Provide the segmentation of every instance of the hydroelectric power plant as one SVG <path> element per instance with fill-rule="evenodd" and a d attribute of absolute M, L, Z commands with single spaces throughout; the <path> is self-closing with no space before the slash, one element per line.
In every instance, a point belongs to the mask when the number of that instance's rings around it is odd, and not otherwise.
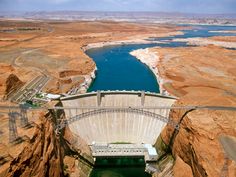
<path fill-rule="evenodd" d="M 18 141 L 18 128 L 27 127 L 35 111 L 40 110 L 47 110 L 53 114 L 57 120 L 55 123 L 54 130 L 57 135 L 61 134 L 61 130 L 65 127 L 69 128 L 73 135 L 80 137 L 90 146 L 95 163 L 95 168 L 97 161 L 101 162 L 105 161 L 109 165 L 116 168 L 117 163 L 115 161 L 127 163 L 128 161 L 129 171 L 125 168 L 118 168 L 120 173 L 124 171 L 132 174 L 141 173 L 146 177 L 148 173 L 144 173 L 144 165 L 158 160 L 158 153 L 153 146 L 156 142 L 159 135 L 166 124 L 171 124 L 174 128 L 178 128 L 178 123 L 171 120 L 169 114 L 176 99 L 172 97 L 164 96 L 159 94 L 141 91 L 96 91 L 98 92 L 93 92 L 60 98 L 60 104 L 52 107 L 26 107 L 23 105 L 19 107 L 2 107 L 2 109 L 11 110 L 8 114 L 9 118 L 9 141 L 12 143 Z M 147 164 L 146 170 L 151 173 L 157 170 L 148 165 Z M 59 112 L 63 112 L 63 118 L 59 116 Z M 17 118 L 20 122 L 20 127 L 18 127 Z M 135 168 L 135 172 L 130 169 Z"/>
<path fill-rule="evenodd" d="M 169 114 L 170 108 L 174 102 L 175 98 L 159 95 L 159 94 L 134 91 L 99 91 L 90 93 L 66 97 L 61 99 L 64 109 L 66 117 L 65 125 L 68 125 L 71 131 L 85 140 L 87 144 L 91 146 L 93 156 L 96 161 L 96 157 L 143 157 L 146 162 L 157 160 L 158 156 L 156 149 L 152 147 L 156 142 L 157 139 L 165 125 L 169 123 Z M 173 126 L 176 125 L 172 122 Z M 72 109 L 66 109 L 67 107 Z"/>
<path fill-rule="evenodd" d="M 126 91 L 109 91 L 105 92 L 97 92 L 63 98 L 62 101 L 64 107 L 77 107 L 82 109 L 65 109 L 66 117 L 69 122 L 69 127 L 72 132 L 80 136 L 91 146 L 94 142 L 101 143 L 105 143 L 124 142 L 142 144 L 142 143 L 149 144 L 154 144 L 163 127 L 165 126 L 168 121 L 169 115 L 169 109 L 147 109 L 155 104 L 155 107 L 171 107 L 175 100 L 174 98 L 159 95 L 151 93 Z"/>
<path fill-rule="evenodd" d="M 154 23 L 153 19 L 162 20 L 156 13 L 142 13 L 135 15 L 136 13 L 115 14 L 114 19 L 108 12 L 97 13 L 92 11 L 93 20 L 76 21 L 77 12 L 65 12 L 66 20 L 61 19 L 61 12 L 57 13 L 33 13 L 25 19 L 28 13 L 19 18 L 13 14 L 9 16 L 3 12 L 0 30 L 1 37 L 0 42 L 1 47 L 0 68 L 0 176 L 35 177 L 53 176 L 58 177 L 70 176 L 75 177 L 140 177 L 173 176 L 177 177 L 188 176 L 232 176 L 236 171 L 236 138 L 236 113 L 235 67 L 236 29 L 231 23 L 236 21 L 204 18 L 193 20 L 176 17 L 176 13 L 172 14 L 161 23 Z M 111 20 L 102 20 L 99 15 L 107 17 Z M 120 16 L 123 20 L 116 20 L 116 16 Z M 53 19 L 43 19 L 52 15 Z M 178 98 L 166 96 L 170 94 Z M 123 21 L 127 16 L 129 20 Z"/>

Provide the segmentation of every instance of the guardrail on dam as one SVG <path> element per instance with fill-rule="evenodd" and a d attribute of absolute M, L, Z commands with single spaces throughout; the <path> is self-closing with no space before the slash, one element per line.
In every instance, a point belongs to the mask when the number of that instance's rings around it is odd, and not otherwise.
<path fill-rule="evenodd" d="M 21 105 L 17 106 L 0 106 L 0 117 L 3 121 L 0 126 L 2 136 L 6 137 L 7 133 L 10 143 L 18 142 L 21 138 L 18 134 L 18 124 L 22 128 L 30 127 L 32 122 L 37 121 L 38 117 L 37 111 L 45 110 L 49 110 L 57 121 L 55 123 L 55 131 L 59 132 L 63 127 L 68 126 L 73 133 L 84 139 L 91 148 L 93 158 L 110 157 L 108 158 L 128 156 L 143 157 L 146 163 L 158 160 L 158 153 L 154 147 L 152 147 L 165 125 L 170 124 L 177 130 L 173 133 L 176 133 L 185 115 L 191 111 L 195 110 L 218 111 L 236 111 L 236 107 L 199 106 L 172 106 L 176 99 L 171 97 L 163 96 L 158 94 L 132 91 L 103 91 L 101 92 L 95 92 L 61 98 L 62 106 L 57 107 L 53 106 L 37 107 L 26 107 Z M 175 111 L 180 109 L 179 122 L 174 122 L 169 116 L 170 111 Z M 222 145 L 228 147 L 233 145 L 223 139 Z M 154 172 L 156 169 L 151 166 L 146 166 L 150 173 Z M 229 154 L 233 151 L 232 147 L 224 151 Z M 67 117 L 62 117 L 58 115 L 59 112 L 63 113 Z"/>
<path fill-rule="evenodd" d="M 37 121 L 38 117 L 37 111 L 41 112 L 41 110 L 48 110 L 56 117 L 55 131 L 59 132 L 63 127 L 68 126 L 73 133 L 83 138 L 91 148 L 93 153 L 92 154 L 94 158 L 101 157 L 143 156 L 146 163 L 157 160 L 158 156 L 156 149 L 152 147 L 163 128 L 167 124 L 171 124 L 177 131 L 181 124 L 182 118 L 189 112 L 195 110 L 218 111 L 236 111 L 236 107 L 202 106 L 172 106 L 176 98 L 174 98 L 152 93 L 119 91 L 108 91 L 106 92 L 96 92 L 66 97 L 61 99 L 63 105 L 58 107 L 53 106 L 37 107 L 26 107 L 21 105 L 17 106 L 0 106 L 0 117 L 4 120 L 0 126 L 1 131 L 0 132 L 5 138 L 8 133 L 9 142 L 11 143 L 20 141 L 21 137 L 18 134 L 18 124 L 22 128 L 30 127 L 32 122 Z M 183 110 L 177 112 L 182 112 L 179 116 L 181 122 L 175 122 L 169 118 L 169 111 Z M 65 113 L 66 119 L 58 115 L 59 112 Z M 229 142 L 223 142 L 225 146 L 229 146 Z M 150 167 L 146 170 L 152 171 L 156 171 Z M 232 149 L 227 149 L 226 153 L 230 153 Z M 6 126 L 8 123 L 8 129 Z"/>
<path fill-rule="evenodd" d="M 101 92 L 96 92 L 62 98 L 61 100 L 64 107 L 83 107 L 83 109 L 65 109 L 66 117 L 67 121 L 64 123 L 69 125 L 71 131 L 83 138 L 91 146 L 93 142 L 104 143 L 123 142 L 141 144 L 143 143 L 148 144 L 154 144 L 156 140 L 163 128 L 169 121 L 169 107 L 171 107 L 175 100 L 175 98 L 158 95 L 159 94 L 131 91 L 105 91 Z M 160 107 L 159 108 L 147 109 L 152 106 Z"/>
<path fill-rule="evenodd" d="M 58 119 L 55 131 L 60 131 L 60 129 L 68 125 L 72 131 L 74 133 L 80 136 L 87 141 L 90 146 L 94 141 L 98 143 L 126 142 L 139 144 L 141 143 L 154 144 L 163 127 L 168 123 L 173 125 L 177 130 L 179 126 L 179 122 L 174 122 L 169 119 L 169 114 L 170 110 L 182 109 L 184 113 L 190 110 L 209 110 L 236 111 L 236 107 L 199 106 L 183 106 L 177 107 L 171 106 L 175 100 L 175 98 L 163 96 L 157 94 L 132 91 L 108 91 L 106 92 L 96 92 L 61 98 L 63 106 L 57 107 L 37 107 L 13 106 L 0 106 L 0 116 L 5 120 L 4 125 L 0 125 L 5 130 L 9 131 L 9 141 L 13 142 L 18 138 L 17 127 L 19 122 L 20 127 L 25 127 L 38 118 L 34 116 L 37 111 L 46 110 L 54 110 L 55 113 L 58 110 L 63 110 L 66 114 L 66 119 Z M 6 128 L 6 121 L 8 121 L 8 128 Z"/>

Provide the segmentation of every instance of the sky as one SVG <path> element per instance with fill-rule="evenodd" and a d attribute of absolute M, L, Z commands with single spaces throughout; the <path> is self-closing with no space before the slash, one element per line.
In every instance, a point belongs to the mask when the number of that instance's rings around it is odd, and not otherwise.
<path fill-rule="evenodd" d="M 176 12 L 208 14 L 236 13 L 236 0 L 0 0 L 0 11 L 53 11 L 62 10 L 85 11 L 143 11 L 166 12 Z"/>

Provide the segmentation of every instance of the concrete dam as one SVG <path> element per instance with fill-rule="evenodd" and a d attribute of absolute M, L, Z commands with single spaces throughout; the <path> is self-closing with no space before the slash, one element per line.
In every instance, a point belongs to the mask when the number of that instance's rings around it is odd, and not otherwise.
<path fill-rule="evenodd" d="M 80 136 L 86 141 L 88 145 L 103 143 L 121 143 L 144 144 L 149 144 L 154 145 L 163 128 L 168 123 L 170 109 L 164 109 L 164 107 L 171 107 L 175 100 L 175 98 L 164 96 L 158 94 L 146 92 L 130 91 L 100 91 L 61 98 L 64 109 L 70 130 L 76 135 Z M 163 109 L 155 109 L 155 107 L 163 107 Z M 71 109 L 66 109 L 67 107 Z"/>

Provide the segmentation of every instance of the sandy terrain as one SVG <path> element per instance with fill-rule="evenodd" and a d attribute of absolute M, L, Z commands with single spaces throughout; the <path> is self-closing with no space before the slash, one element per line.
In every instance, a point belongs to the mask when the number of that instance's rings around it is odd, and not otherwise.
<path fill-rule="evenodd" d="M 84 52 L 84 50 L 94 47 L 101 47 L 105 45 L 114 45 L 126 43 L 147 43 L 146 39 L 150 37 L 159 37 L 179 34 L 180 27 L 161 25 L 149 25 L 103 21 L 91 22 L 68 22 L 50 21 L 46 22 L 22 21 L 0 21 L 0 50 L 1 54 L 0 59 L 0 63 L 6 63 L 10 65 L 16 70 L 27 69 L 33 72 L 40 72 L 50 76 L 51 80 L 44 90 L 47 92 L 58 93 L 74 93 L 78 90 L 84 92 L 92 81 L 92 77 L 94 77 L 95 64 Z M 19 79 L 25 82 L 33 78 L 34 74 L 32 74 L 32 78 L 26 78 L 24 73 L 16 75 Z"/>
<path fill-rule="evenodd" d="M 202 88 L 211 88 L 217 89 L 224 92 L 225 95 L 235 95 L 236 93 L 235 81 L 236 77 L 236 60 L 234 60 L 236 57 L 236 51 L 222 48 L 214 46 L 205 46 L 207 47 L 169 48 L 163 48 L 139 49 L 130 53 L 135 56 L 144 63 L 148 65 L 153 71 L 156 75 L 160 85 L 163 90 L 167 90 L 171 94 L 175 96 L 182 97 L 193 92 L 192 90 L 196 91 L 198 94 Z M 227 104 L 221 102 L 224 107 Z M 230 106 L 231 104 L 227 105 Z"/>
<path fill-rule="evenodd" d="M 153 44 L 164 43 L 159 41 L 154 41 L 146 40 L 151 37 L 151 38 L 155 38 L 169 36 L 181 35 L 185 33 L 181 32 L 182 31 L 176 31 L 174 32 L 161 33 L 155 34 L 139 35 L 133 36 L 123 40 L 119 40 L 113 41 L 103 42 L 93 43 L 89 44 L 82 48 L 85 50 L 85 51 L 89 49 L 95 48 L 106 47 L 104 46 L 120 45 L 137 44 L 150 44 L 155 43 Z"/>
<path fill-rule="evenodd" d="M 46 92 L 65 93 L 78 87 L 83 83 L 89 85 L 94 74 L 95 64 L 83 51 L 89 48 L 126 43 L 145 43 L 147 38 L 168 36 L 178 33 L 179 27 L 163 25 L 149 25 L 103 21 L 97 22 L 30 22 L 0 21 L 0 69 L 0 95 L 6 95 L 9 90 L 14 90 L 21 84 L 27 82 L 37 75 L 44 73 L 50 76 L 51 80 L 45 89 Z M 183 48 L 157 48 L 134 51 L 132 54 L 149 66 L 156 75 L 161 87 L 162 93 L 174 95 L 179 98 L 177 105 L 203 105 L 236 106 L 236 51 L 210 45 L 206 46 Z M 225 162 L 225 155 L 218 138 L 221 134 L 236 136 L 235 112 L 207 111 L 195 111 L 186 117 L 174 142 L 172 151 L 176 158 L 176 168 L 192 170 L 194 176 L 220 176 Z M 35 154 L 33 159 L 36 159 L 43 149 L 40 139 L 46 132 L 49 142 L 54 142 L 55 136 L 50 122 L 43 120 L 40 125 L 28 130 L 19 129 L 20 136 L 32 137 L 35 128 L 37 137 L 32 149 L 27 137 L 26 142 L 28 146 L 19 158 L 19 162 L 24 168 L 25 159 L 31 159 L 29 152 Z M 0 173 L 8 168 L 10 161 L 18 155 L 25 145 L 24 143 L 16 146 L 7 144 L 7 114 L 1 114 L 1 130 L 0 148 L 5 160 Z M 236 46 L 234 38 L 215 37 L 206 39 L 198 38 L 186 40 L 191 44 L 200 45 L 212 44 L 231 48 Z M 52 164 L 60 161 L 53 154 L 53 149 L 57 149 L 58 143 L 49 145 L 44 151 Z M 173 131 L 172 127 L 168 127 L 162 132 L 162 137 L 167 145 L 170 140 L 170 136 Z M 235 164 L 232 160 L 227 164 L 229 174 L 233 174 L 236 168 Z M 30 169 L 24 171 L 33 171 L 39 161 L 35 160 Z M 17 163 L 12 166 L 14 173 L 20 167 Z M 177 114 L 173 113 L 173 119 L 178 119 Z M 44 169 L 45 165 L 41 164 L 40 169 Z M 57 172 L 52 169 L 50 175 Z M 32 118 L 39 118 L 37 114 Z M 14 85 L 14 81 L 20 84 Z M 86 91 L 86 85 L 82 91 Z M 37 152 L 33 149 L 38 147 Z"/>
<path fill-rule="evenodd" d="M 151 49 L 151 51 L 156 53 L 159 57 L 159 61 L 158 66 L 161 77 L 165 80 L 163 87 L 170 91 L 172 87 L 172 94 L 177 95 L 183 96 L 188 93 L 192 92 L 191 89 L 208 88 L 213 88 L 233 94 L 236 94 L 235 80 L 236 76 L 235 70 L 236 62 L 235 57 L 236 59 L 236 51 L 229 50 L 218 47 L 211 46 L 203 47 L 179 48 L 174 49 L 168 48 L 163 48 Z"/>
<path fill-rule="evenodd" d="M 234 42 L 235 44 L 236 40 L 236 36 L 217 36 L 209 38 L 216 41 L 230 42 Z"/>
<path fill-rule="evenodd" d="M 147 43 L 146 39 L 150 37 L 167 36 L 178 34 L 179 27 L 163 25 L 150 25 L 114 22 L 70 22 L 48 21 L 42 22 L 26 21 L 0 21 L 0 91 L 1 105 L 9 105 L 3 97 L 14 91 L 38 75 L 45 74 L 52 78 L 43 91 L 54 93 L 76 93 L 78 88 L 84 93 L 92 81 L 96 67 L 92 59 L 85 54 L 86 46 L 90 45 L 88 48 L 99 46 L 129 43 Z M 27 129 L 19 128 L 19 123 L 17 120 L 18 133 L 23 141 L 16 145 L 8 143 L 8 121 L 9 121 L 7 113 L 0 113 L 1 120 L 0 157 L 0 175 L 6 176 L 5 173 L 12 161 L 11 173 L 16 172 L 18 168 L 24 168 L 25 159 L 36 159 L 31 161 L 33 165 L 24 172 L 29 173 L 35 173 L 33 169 L 39 166 L 41 171 L 46 169 L 52 167 L 52 171 L 49 172 L 52 176 L 57 173 L 60 168 L 54 169 L 55 163 L 60 164 L 56 159 L 61 157 L 57 155 L 47 155 L 58 149 L 54 141 L 47 140 L 52 143 L 48 147 L 48 151 L 42 146 L 37 144 L 41 142 L 41 137 L 46 133 L 46 137 L 50 137 L 55 138 L 54 129 L 44 130 L 45 119 L 39 120 L 40 115 L 29 113 L 30 119 L 33 123 L 31 128 Z M 42 150 L 46 156 L 51 158 L 45 159 L 45 163 L 37 159 Z M 14 165 L 13 159 L 17 157 L 21 153 L 19 157 L 21 165 Z M 87 169 L 77 171 L 77 173 L 89 173 Z M 38 137 L 35 142 L 31 141 L 32 136 Z M 48 123 L 48 128 L 52 125 Z M 80 165 L 80 169 L 85 165 Z M 40 165 L 37 163 L 44 163 Z M 50 163 L 53 165 L 46 165 Z"/>
<path fill-rule="evenodd" d="M 192 45 L 203 46 L 212 45 L 228 48 L 236 48 L 236 37 L 220 37 L 216 36 L 218 37 L 204 38 L 194 38 L 178 39 L 173 39 L 173 41 L 180 42 L 187 42 L 188 45 Z"/>
<path fill-rule="evenodd" d="M 178 101 L 175 105 L 195 105 L 228 106 L 236 106 L 236 51 L 223 48 L 211 45 L 203 47 L 173 48 L 155 48 L 140 50 L 132 52 L 135 56 L 152 68 L 155 68 L 160 83 L 162 88 L 172 95 L 179 97 Z M 229 135 L 236 138 L 236 122 L 235 120 L 236 112 L 232 111 L 203 111 L 194 111 L 187 115 L 183 122 L 177 135 L 173 141 L 172 152 L 177 160 L 179 157 L 183 160 L 181 167 L 187 170 L 191 167 L 194 176 L 221 176 L 224 172 L 230 176 L 235 176 L 236 167 L 236 163 L 228 158 L 226 162 L 227 154 L 219 140 L 220 135 Z M 173 127 L 167 126 L 162 133 L 162 137 L 165 143 L 169 144 L 173 131 Z M 173 113 L 172 118 L 177 121 L 182 113 L 178 111 Z M 227 170 L 222 172 L 224 165 Z M 176 166 L 181 164 L 176 162 Z M 229 152 L 233 151 L 230 148 Z"/>
<path fill-rule="evenodd" d="M 224 30 L 222 31 L 210 31 L 208 32 L 217 33 L 229 33 L 236 34 L 236 30 Z"/>

